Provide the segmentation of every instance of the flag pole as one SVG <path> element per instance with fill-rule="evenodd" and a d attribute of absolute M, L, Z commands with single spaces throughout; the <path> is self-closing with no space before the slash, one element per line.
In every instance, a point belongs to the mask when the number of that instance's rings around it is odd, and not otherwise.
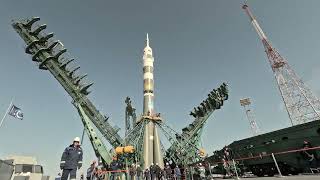
<path fill-rule="evenodd" d="M 9 112 L 9 111 L 13 104 L 13 99 L 15 98 L 12 98 L 9 106 L 6 111 L 6 112 L 3 117 L 0 123 L 0 129 L 6 117 Z"/>

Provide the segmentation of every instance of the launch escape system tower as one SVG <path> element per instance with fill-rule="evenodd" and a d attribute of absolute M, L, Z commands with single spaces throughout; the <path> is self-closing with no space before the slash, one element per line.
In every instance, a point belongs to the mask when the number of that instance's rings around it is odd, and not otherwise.
<path fill-rule="evenodd" d="M 26 44 L 25 52 L 31 55 L 33 60 L 41 70 L 46 70 L 51 73 L 54 77 L 63 87 L 72 99 L 72 103 L 78 111 L 86 131 L 96 155 L 106 167 L 112 160 L 113 156 L 117 155 L 120 159 L 125 153 L 134 154 L 134 158 L 128 161 L 140 163 L 145 167 L 149 167 L 153 163 L 163 167 L 164 162 L 186 166 L 201 160 L 204 152 L 200 147 L 200 140 L 205 123 L 214 111 L 220 109 L 223 105 L 224 101 L 228 99 L 228 88 L 224 82 L 220 87 L 211 91 L 198 107 L 195 107 L 190 113 L 191 117 L 195 119 L 189 125 L 182 129 L 181 133 L 169 127 L 161 117 L 155 110 L 154 105 L 154 78 L 153 74 L 154 68 L 154 59 L 148 36 L 147 37 L 143 57 L 143 112 L 141 116 L 136 115 L 135 110 L 129 97 L 125 100 L 126 105 L 125 116 L 125 137 L 122 137 L 118 134 L 119 128 L 113 127 L 109 122 L 109 118 L 96 109 L 94 105 L 88 97 L 90 92 L 89 89 L 93 84 L 86 80 L 87 75 L 81 75 L 79 72 L 80 67 L 75 65 L 73 58 L 66 55 L 67 50 L 61 42 L 54 39 L 54 34 L 43 32 L 48 27 L 44 24 L 40 25 L 37 22 L 41 19 L 36 17 L 22 20 L 13 21 L 12 26 Z M 171 145 L 165 149 L 159 137 L 160 131 Z M 103 143 L 102 138 L 106 139 L 116 152 L 110 152 Z"/>

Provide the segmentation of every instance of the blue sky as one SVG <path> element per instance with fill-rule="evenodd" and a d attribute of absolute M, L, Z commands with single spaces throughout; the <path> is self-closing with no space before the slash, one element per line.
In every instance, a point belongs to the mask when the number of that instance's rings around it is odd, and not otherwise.
<path fill-rule="evenodd" d="M 230 86 L 230 99 L 208 121 L 203 133 L 202 145 L 209 153 L 237 139 L 248 137 L 252 134 L 243 110 L 239 104 L 239 98 L 252 97 L 253 109 L 259 126 L 265 132 L 289 126 L 289 119 L 285 110 L 262 45 L 241 6 L 242 1 L 228 0 L 203 0 L 199 1 L 187 0 L 171 1 L 167 0 L 157 1 L 138 0 L 134 1 L 113 0 L 109 1 L 59 0 L 54 1 L 32 0 L 27 1 L 3 0 L 0 5 L 0 80 L 1 84 L 0 95 L 0 114 L 4 114 L 10 100 L 14 95 L 16 105 L 22 108 L 25 118 L 21 121 L 8 117 L 0 131 L 0 158 L 12 154 L 35 155 L 44 166 L 47 173 L 53 175 L 58 171 L 60 156 L 63 150 L 75 136 L 81 136 L 82 126 L 79 116 L 71 103 L 71 99 L 49 72 L 39 70 L 28 55 L 24 53 L 24 43 L 11 27 L 10 19 L 37 16 L 41 17 L 41 22 L 48 25 L 47 31 L 55 32 L 56 38 L 60 39 L 81 68 L 81 73 L 88 73 L 88 79 L 95 83 L 89 96 L 99 110 L 109 115 L 112 122 L 120 127 L 124 127 L 124 101 L 126 96 L 130 96 L 138 113 L 142 113 L 142 53 L 145 37 L 148 31 L 155 58 L 155 108 L 174 129 L 179 130 L 192 121 L 189 111 L 203 100 L 209 91 L 226 81 Z M 298 75 L 309 85 L 319 98 L 320 88 L 318 78 L 320 74 L 320 46 L 319 1 L 315 0 L 281 0 L 258 1 L 248 0 L 249 4 L 257 19 L 272 43 L 289 62 Z M 85 164 L 95 156 L 86 136 L 84 143 Z"/>

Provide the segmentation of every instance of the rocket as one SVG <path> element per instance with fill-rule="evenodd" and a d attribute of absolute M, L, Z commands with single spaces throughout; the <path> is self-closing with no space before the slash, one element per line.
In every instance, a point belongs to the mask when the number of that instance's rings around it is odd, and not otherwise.
<path fill-rule="evenodd" d="M 146 47 L 144 48 L 143 63 L 143 87 L 144 85 L 143 91 L 144 99 L 143 110 L 143 114 L 146 115 L 152 115 L 155 113 L 154 110 L 154 81 L 153 76 L 154 78 L 153 72 L 154 68 L 153 63 L 154 63 L 154 59 L 152 51 L 152 48 L 150 47 L 148 34 L 147 33 L 146 43 Z"/>
<path fill-rule="evenodd" d="M 153 53 L 149 43 L 149 37 L 147 33 L 146 44 L 144 49 L 143 60 L 143 93 L 144 97 L 143 106 L 143 115 L 145 123 L 144 134 L 143 154 L 144 164 L 144 168 L 149 168 L 151 164 L 158 164 L 162 169 L 164 166 L 163 159 L 161 150 L 160 145 L 160 140 L 158 132 L 156 125 L 156 119 L 154 118 L 156 115 L 154 108 L 154 64 L 153 66 L 154 60 Z"/>

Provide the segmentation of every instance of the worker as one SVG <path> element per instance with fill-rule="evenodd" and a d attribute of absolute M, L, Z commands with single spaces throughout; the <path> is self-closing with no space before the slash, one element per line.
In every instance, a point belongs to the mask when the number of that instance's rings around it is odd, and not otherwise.
<path fill-rule="evenodd" d="M 313 147 L 312 146 L 310 142 L 305 140 L 303 143 L 302 148 L 306 150 L 301 151 L 301 154 L 303 158 L 307 161 L 307 167 L 308 169 L 313 168 L 317 168 L 318 164 L 318 160 L 317 153 L 316 154 L 315 150 L 310 150 L 308 149 Z"/>
<path fill-rule="evenodd" d="M 151 174 L 149 169 L 147 167 L 144 172 L 144 179 L 147 180 L 151 180 Z"/>
<path fill-rule="evenodd" d="M 156 178 L 160 180 L 161 178 L 161 173 L 162 169 L 160 167 L 158 163 L 156 163 L 155 168 L 155 170 Z"/>
<path fill-rule="evenodd" d="M 135 180 L 136 173 L 136 169 L 135 164 L 132 164 L 130 168 L 129 167 L 129 172 L 130 178 L 131 180 Z"/>
<path fill-rule="evenodd" d="M 181 178 L 181 172 L 179 167 L 177 165 L 174 169 L 174 176 L 175 180 L 180 180 Z"/>
<path fill-rule="evenodd" d="M 111 175 L 110 178 L 112 180 L 116 179 L 116 178 L 118 175 L 117 171 L 119 167 L 117 166 L 119 166 L 117 161 L 114 157 L 114 159 L 110 164 Z"/>
<path fill-rule="evenodd" d="M 169 164 L 170 163 L 166 163 L 166 166 L 164 168 L 165 175 L 165 179 L 170 179 L 172 174 L 172 170 Z"/>
<path fill-rule="evenodd" d="M 156 166 L 152 163 L 151 162 L 150 169 L 151 178 L 152 180 L 156 179 Z"/>
<path fill-rule="evenodd" d="M 201 164 L 203 163 L 199 163 L 198 167 L 200 178 L 201 179 L 205 179 L 205 169 L 203 165 Z"/>
<path fill-rule="evenodd" d="M 137 164 L 136 173 L 137 171 L 137 180 L 142 180 L 143 172 L 143 171 L 139 164 Z"/>
<path fill-rule="evenodd" d="M 87 180 L 92 180 L 95 172 L 96 163 L 95 159 L 91 164 L 89 168 L 88 167 L 86 176 Z"/>
<path fill-rule="evenodd" d="M 73 139 L 73 144 L 72 144 L 66 148 L 65 149 L 62 155 L 60 165 L 60 169 L 63 170 L 61 180 L 67 180 L 70 174 L 70 180 L 75 180 L 76 178 L 76 173 L 78 168 L 79 170 L 82 166 L 82 162 L 83 154 L 82 150 L 80 146 L 80 139 L 81 138 L 77 137 Z"/>

